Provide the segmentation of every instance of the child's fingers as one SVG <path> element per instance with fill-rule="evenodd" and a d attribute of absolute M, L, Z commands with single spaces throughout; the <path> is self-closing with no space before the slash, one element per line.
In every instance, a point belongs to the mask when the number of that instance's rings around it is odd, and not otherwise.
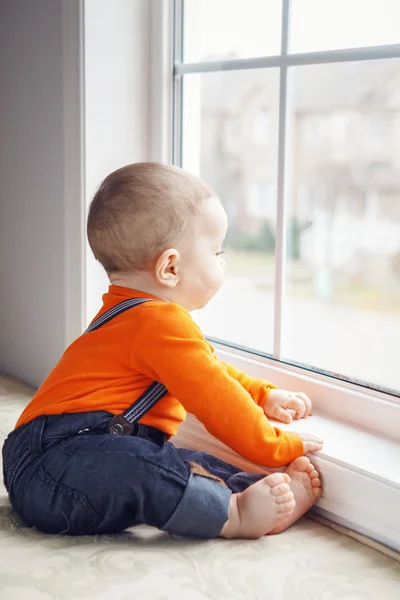
<path fill-rule="evenodd" d="M 299 398 L 304 402 L 306 409 L 304 416 L 305 417 L 309 417 L 312 413 L 312 404 L 310 398 L 304 393 L 300 392 L 295 395 Z"/>
<path fill-rule="evenodd" d="M 306 405 L 304 401 L 297 396 L 297 394 L 294 394 L 290 396 L 287 404 L 287 408 L 288 408 L 295 411 L 295 418 L 298 419 L 303 418 L 306 414 Z"/>
<path fill-rule="evenodd" d="M 281 422 L 286 423 L 288 424 L 292 422 L 292 417 L 288 411 L 281 407 L 277 406 L 274 411 L 273 413 L 273 417 Z"/>
<path fill-rule="evenodd" d="M 308 441 L 312 442 L 316 442 L 322 444 L 323 444 L 323 440 L 320 437 L 310 433 L 298 433 L 298 434 L 302 439 L 304 442 Z"/>
<path fill-rule="evenodd" d="M 303 442 L 304 448 L 304 454 L 316 452 L 322 450 L 323 446 L 323 440 L 315 435 L 306 433 L 302 434 L 298 434 L 301 438 Z"/>
<path fill-rule="evenodd" d="M 304 446 L 304 454 L 315 453 L 313 452 L 321 451 L 323 447 L 323 444 L 317 442 L 313 442 L 309 441 L 307 442 L 303 442 Z"/>

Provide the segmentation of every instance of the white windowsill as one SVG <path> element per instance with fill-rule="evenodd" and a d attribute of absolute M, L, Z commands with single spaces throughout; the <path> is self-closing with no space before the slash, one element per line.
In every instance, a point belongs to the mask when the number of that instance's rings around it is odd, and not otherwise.
<path fill-rule="evenodd" d="M 324 439 L 324 451 L 312 456 L 312 460 L 320 472 L 325 492 L 313 510 L 334 522 L 343 525 L 375 540 L 395 550 L 400 552 L 400 513 L 398 509 L 400 497 L 400 444 L 398 440 L 399 430 L 400 405 L 397 400 L 381 394 L 370 393 L 350 385 L 325 380 L 310 373 L 254 357 L 222 347 L 216 348 L 219 357 L 254 376 L 271 380 L 281 388 L 307 392 L 314 401 L 314 417 L 293 422 L 290 426 L 281 423 L 277 424 L 280 428 L 294 431 L 315 433 Z M 182 425 L 174 441 L 175 445 L 206 451 L 249 472 L 261 473 L 269 470 L 247 461 L 209 434 L 201 423 L 192 415 L 188 415 L 187 421 Z"/>
<path fill-rule="evenodd" d="M 293 421 L 290 426 L 282 423 L 275 423 L 280 429 L 309 433 L 315 433 L 324 439 L 324 449 L 317 456 L 345 467 L 351 466 L 354 471 L 375 478 L 379 481 L 394 485 L 400 490 L 400 444 L 394 441 L 386 439 L 374 434 L 360 430 L 354 427 L 336 422 L 320 416 L 313 416 L 309 418 Z"/>
<path fill-rule="evenodd" d="M 306 392 L 313 401 L 314 413 L 320 415 L 337 422 L 354 426 L 358 429 L 382 435 L 390 439 L 400 442 L 400 399 L 385 393 L 372 391 L 357 385 L 335 379 L 297 367 L 291 366 L 224 346 L 216 345 L 216 350 L 220 359 L 232 364 L 241 370 L 256 378 L 264 378 L 274 383 L 278 388 Z"/>
<path fill-rule="evenodd" d="M 400 552 L 400 514 L 398 508 L 400 496 L 400 446 L 397 442 L 384 439 L 374 434 L 364 432 L 319 416 L 313 416 L 308 419 L 294 422 L 290 427 L 283 424 L 278 425 L 284 429 L 307 432 L 316 432 L 325 440 L 324 451 L 309 457 L 320 471 L 323 482 L 324 494 L 313 510 L 334 522 L 345 526 L 371 538 L 395 550 Z M 208 433 L 202 424 L 192 415 L 188 415 L 187 421 L 182 425 L 174 441 L 175 445 L 208 452 L 249 472 L 257 473 L 268 472 L 266 468 L 252 463 L 241 457 Z"/>

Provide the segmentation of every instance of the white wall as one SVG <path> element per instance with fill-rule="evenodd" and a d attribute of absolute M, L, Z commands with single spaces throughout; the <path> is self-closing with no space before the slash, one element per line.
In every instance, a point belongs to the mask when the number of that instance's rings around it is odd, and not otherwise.
<path fill-rule="evenodd" d="M 87 208 L 94 193 L 104 177 L 117 168 L 130 163 L 149 159 L 150 145 L 149 101 L 150 3 L 146 0 L 85 0 L 85 79 L 86 199 Z M 95 261 L 88 246 L 86 252 L 86 319 L 91 320 L 100 307 L 102 294 L 107 290 L 108 282 L 101 266 Z"/>
<path fill-rule="evenodd" d="M 148 59 L 150 50 L 149 33 L 149 3 L 145 0 L 84 0 L 84 23 L 74 20 L 79 13 L 80 0 L 0 0 L 0 342 L 0 370 L 34 385 L 40 384 L 84 321 L 92 316 L 100 302 L 100 293 L 106 289 L 105 278 L 89 254 L 80 251 L 79 188 L 85 178 L 86 205 L 105 174 L 129 162 L 148 159 L 149 125 L 148 113 L 149 93 Z M 79 27 L 84 30 L 84 81 L 79 79 Z M 80 116 L 79 91 L 72 88 L 80 85 L 86 97 L 84 111 Z M 82 306 L 80 302 L 85 282 L 87 294 Z M 85 171 L 80 174 L 79 165 L 85 165 Z"/>
<path fill-rule="evenodd" d="M 62 13 L 60 0 L 2 0 L 0 8 L 0 233 L 0 371 L 15 375 L 32 384 L 38 384 L 63 351 L 64 332 L 63 227 L 63 99 L 62 58 Z"/>

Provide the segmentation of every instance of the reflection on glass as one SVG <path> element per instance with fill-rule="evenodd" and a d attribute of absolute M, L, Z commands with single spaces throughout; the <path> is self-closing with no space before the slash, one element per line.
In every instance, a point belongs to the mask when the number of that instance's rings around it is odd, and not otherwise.
<path fill-rule="evenodd" d="M 300 67 L 291 70 L 289 82 L 290 97 L 289 128 L 291 153 L 288 157 L 288 180 L 289 203 L 287 214 L 288 241 L 287 276 L 284 309 L 282 353 L 286 358 L 343 375 L 400 390 L 399 351 L 400 325 L 400 60 L 388 60 Z"/>
<path fill-rule="evenodd" d="M 277 69 L 258 70 L 188 75 L 184 78 L 183 125 L 183 167 L 205 179 L 221 198 L 228 215 L 230 226 L 226 243 L 226 281 L 222 289 L 206 309 L 198 313 L 196 317 L 206 334 L 236 343 L 271 352 L 273 344 L 273 302 L 275 227 L 277 175 L 278 103 L 279 75 Z"/>
<path fill-rule="evenodd" d="M 290 49 L 292 53 L 375 46 L 400 43 L 400 30 L 398 25 L 400 17 L 400 0 L 293 0 L 291 4 L 291 26 Z"/>
<path fill-rule="evenodd" d="M 280 50 L 281 24 L 281 0 L 184 0 L 184 62 L 190 62 L 253 57 L 279 54 Z"/>

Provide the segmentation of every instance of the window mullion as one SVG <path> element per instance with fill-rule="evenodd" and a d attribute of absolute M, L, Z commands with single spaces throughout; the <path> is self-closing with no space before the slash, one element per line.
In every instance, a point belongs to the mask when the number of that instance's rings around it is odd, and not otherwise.
<path fill-rule="evenodd" d="M 280 69 L 279 112 L 278 157 L 277 196 L 276 229 L 275 260 L 275 280 L 274 303 L 274 323 L 273 354 L 275 358 L 281 359 L 282 310 L 285 276 L 286 246 L 285 201 L 285 175 L 286 153 L 286 128 L 287 106 L 287 66 L 283 65 Z M 281 46 L 281 55 L 286 56 L 288 52 L 289 36 L 290 4 L 290 0 L 283 0 L 282 5 L 282 23 Z"/>
<path fill-rule="evenodd" d="M 183 74 L 258 69 L 309 65 L 354 62 L 400 58 L 400 44 L 393 44 L 371 47 L 351 48 L 335 50 L 319 51 L 300 53 L 293 53 L 282 55 L 263 56 L 240 59 L 231 59 L 207 61 L 192 63 L 177 63 L 175 69 L 176 73 Z"/>
<path fill-rule="evenodd" d="M 183 58 L 183 4 L 183 0 L 174 0 L 174 58 L 173 101 L 173 128 L 172 126 L 173 136 L 172 159 L 174 164 L 182 166 L 182 135 L 183 117 L 182 113 L 183 91 L 183 76 L 176 71 L 175 64 L 182 64 Z"/>

